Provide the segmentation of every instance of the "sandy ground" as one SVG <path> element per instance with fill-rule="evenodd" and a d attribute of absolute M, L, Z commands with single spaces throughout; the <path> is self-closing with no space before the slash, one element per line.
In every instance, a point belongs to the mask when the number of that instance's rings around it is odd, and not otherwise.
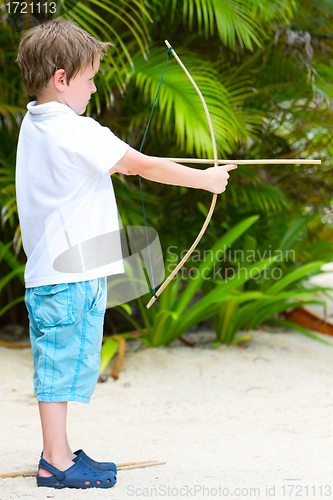
<path fill-rule="evenodd" d="M 118 472 L 118 484 L 111 489 L 61 490 L 37 488 L 35 477 L 0 479 L 0 499 L 65 499 L 194 498 L 305 499 L 309 500 L 333 498 L 333 348 L 298 333 L 280 330 L 274 332 L 261 330 L 253 332 L 253 337 L 246 348 L 237 346 L 211 348 L 212 332 L 200 332 L 200 345 L 193 349 L 179 344 L 171 348 L 137 349 L 127 353 L 119 380 L 98 384 L 90 405 L 69 403 L 69 436 L 73 449 L 83 448 L 91 457 L 100 460 L 112 460 L 117 463 L 159 460 L 167 463 L 160 466 Z M 42 446 L 37 405 L 32 392 L 32 361 L 30 349 L 16 350 L 0 348 L 0 473 L 35 469 Z M 333 286 L 333 272 L 326 275 L 326 284 Z M 329 316 L 333 318 L 333 303 L 329 303 Z"/>

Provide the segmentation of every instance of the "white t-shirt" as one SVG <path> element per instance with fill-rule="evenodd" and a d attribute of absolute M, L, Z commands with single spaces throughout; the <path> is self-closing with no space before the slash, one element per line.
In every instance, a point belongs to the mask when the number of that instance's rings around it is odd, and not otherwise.
<path fill-rule="evenodd" d="M 50 102 L 36 106 L 34 101 L 27 105 L 28 111 L 23 120 L 18 141 L 16 172 L 16 192 L 23 247 L 27 257 L 25 276 L 26 288 L 51 284 L 83 281 L 124 272 L 119 231 L 119 220 L 113 187 L 109 170 L 124 156 L 129 146 L 114 135 L 109 128 L 102 126 L 92 118 L 79 116 L 67 105 L 56 102 Z"/>

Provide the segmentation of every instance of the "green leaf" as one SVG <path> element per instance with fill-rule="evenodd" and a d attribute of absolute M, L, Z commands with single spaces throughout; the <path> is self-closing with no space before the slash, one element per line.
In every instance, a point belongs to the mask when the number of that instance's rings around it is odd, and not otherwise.
<path fill-rule="evenodd" d="M 168 332 L 172 327 L 169 322 L 175 322 L 179 316 L 173 311 L 167 310 L 160 310 L 156 315 L 152 329 L 153 333 L 149 336 L 148 340 L 150 341 L 152 347 L 158 346 L 164 344 L 167 330 Z"/>
<path fill-rule="evenodd" d="M 271 295 L 279 292 L 294 282 L 297 281 L 311 273 L 319 269 L 326 262 L 322 261 L 315 261 L 317 262 L 312 262 L 305 264 L 299 268 L 294 269 L 294 270 L 279 280 L 273 285 L 267 289 L 267 293 Z"/>
<path fill-rule="evenodd" d="M 242 221 L 229 230 L 226 234 L 222 236 L 209 252 L 205 252 L 205 260 L 200 265 L 198 269 L 198 278 L 194 280 L 191 280 L 189 284 L 177 302 L 176 310 L 179 315 L 184 311 L 202 284 L 207 274 L 212 268 L 219 258 L 231 244 L 235 241 L 250 227 L 258 220 L 259 216 L 252 216 Z"/>
<path fill-rule="evenodd" d="M 279 250 L 284 251 L 285 251 L 291 247 L 299 235 L 300 231 L 309 223 L 310 217 L 306 216 L 305 216 L 293 222 L 286 232 L 280 243 L 279 248 Z"/>
<path fill-rule="evenodd" d="M 303 306 L 307 304 L 325 305 L 324 301 L 308 300 L 294 300 L 294 302 L 286 302 L 284 298 L 284 300 L 279 300 L 278 295 L 275 300 L 267 303 L 269 304 L 262 304 L 261 310 L 256 314 L 252 316 L 248 323 L 248 329 L 254 329 L 258 325 L 264 322 L 276 314 L 280 313 L 287 310 L 291 308 L 295 308 Z"/>
<path fill-rule="evenodd" d="M 113 356 L 114 356 L 119 346 L 119 343 L 115 340 L 111 338 L 108 338 L 104 343 L 101 350 L 101 356 L 100 373 L 101 373 L 105 370 Z"/>

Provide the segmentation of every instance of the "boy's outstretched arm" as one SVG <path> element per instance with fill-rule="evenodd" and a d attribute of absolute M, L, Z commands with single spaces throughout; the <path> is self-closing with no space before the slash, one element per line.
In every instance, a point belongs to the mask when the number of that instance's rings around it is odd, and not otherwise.
<path fill-rule="evenodd" d="M 110 170 L 110 174 L 120 172 L 128 175 L 137 174 L 146 179 L 166 184 L 202 189 L 219 194 L 223 192 L 226 188 L 229 176 L 228 171 L 237 168 L 237 165 L 233 164 L 216 167 L 211 167 L 203 170 L 187 167 L 161 158 L 148 156 L 141 153 L 130 147 L 118 163 Z"/>

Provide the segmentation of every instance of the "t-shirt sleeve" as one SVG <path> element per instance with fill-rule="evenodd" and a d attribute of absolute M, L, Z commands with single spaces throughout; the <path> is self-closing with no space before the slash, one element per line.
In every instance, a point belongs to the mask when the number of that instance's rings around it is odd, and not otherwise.
<path fill-rule="evenodd" d="M 120 139 L 107 127 L 100 125 L 95 119 L 88 117 L 80 117 L 74 140 L 70 146 L 72 157 L 76 164 L 84 168 L 91 169 L 101 175 L 105 174 L 109 170 L 124 156 L 130 146 Z"/>

